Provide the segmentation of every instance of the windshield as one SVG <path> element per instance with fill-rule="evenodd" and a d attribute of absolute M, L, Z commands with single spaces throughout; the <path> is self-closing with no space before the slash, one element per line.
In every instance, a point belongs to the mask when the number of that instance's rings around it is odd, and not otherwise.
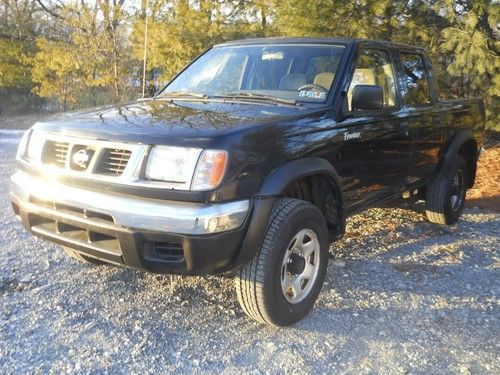
<path fill-rule="evenodd" d="M 283 100 L 306 102 L 324 102 L 332 85 L 344 49 L 342 46 L 305 44 L 295 45 L 253 45 L 216 47 L 205 53 L 174 79 L 162 92 L 159 96 L 178 95 L 190 95 L 214 97 L 225 97 L 242 99 L 247 98 L 275 98 Z"/>

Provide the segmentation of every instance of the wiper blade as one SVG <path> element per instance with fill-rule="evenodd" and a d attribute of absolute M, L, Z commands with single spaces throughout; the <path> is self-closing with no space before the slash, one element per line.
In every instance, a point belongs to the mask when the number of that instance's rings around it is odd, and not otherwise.
<path fill-rule="evenodd" d="M 246 91 L 242 91 L 240 92 L 232 92 L 222 95 L 218 96 L 219 98 L 236 99 L 247 99 L 258 100 L 269 101 L 284 104 L 296 106 L 301 104 L 295 100 L 279 98 L 274 96 L 264 94 L 248 92 Z"/>
<path fill-rule="evenodd" d="M 169 92 L 163 93 L 154 98 L 158 99 L 167 98 L 165 99 L 174 98 L 193 98 L 202 99 L 206 99 L 209 97 L 205 94 L 192 92 L 182 91 L 172 91 L 174 92 Z"/>

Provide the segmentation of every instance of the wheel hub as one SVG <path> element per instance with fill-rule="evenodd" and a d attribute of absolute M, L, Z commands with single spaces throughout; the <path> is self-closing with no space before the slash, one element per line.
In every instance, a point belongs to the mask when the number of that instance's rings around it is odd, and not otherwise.
<path fill-rule="evenodd" d="M 460 170 L 457 170 L 454 175 L 452 181 L 450 192 L 450 205 L 452 210 L 455 211 L 461 206 L 463 199 L 463 176 Z"/>
<path fill-rule="evenodd" d="M 287 263 L 287 271 L 295 275 L 300 274 L 304 271 L 306 264 L 306 263 L 305 259 L 301 256 L 295 253 L 292 253 Z"/>
<path fill-rule="evenodd" d="M 307 297 L 315 284 L 318 274 L 320 266 L 320 244 L 317 236 L 313 230 L 309 229 L 302 229 L 293 237 L 284 255 L 281 271 L 281 287 L 283 295 L 288 302 L 294 304 L 298 303 Z"/>

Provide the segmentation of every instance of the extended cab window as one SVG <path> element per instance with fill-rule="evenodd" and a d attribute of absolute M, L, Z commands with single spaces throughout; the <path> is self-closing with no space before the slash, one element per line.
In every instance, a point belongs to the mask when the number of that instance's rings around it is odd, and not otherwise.
<path fill-rule="evenodd" d="M 413 106 L 425 105 L 431 103 L 430 91 L 429 87 L 428 76 L 422 56 L 414 54 L 401 53 L 401 62 L 403 67 L 405 80 L 406 81 L 407 89 L 403 97 L 406 104 Z"/>
<path fill-rule="evenodd" d="M 396 102 L 396 92 L 394 71 L 389 54 L 385 51 L 376 49 L 364 49 L 361 53 L 358 59 L 352 80 L 348 92 L 348 98 L 349 110 L 352 110 L 352 94 L 353 90 L 356 85 L 376 85 L 381 87 L 383 92 L 383 107 L 386 108 L 395 106 Z"/>

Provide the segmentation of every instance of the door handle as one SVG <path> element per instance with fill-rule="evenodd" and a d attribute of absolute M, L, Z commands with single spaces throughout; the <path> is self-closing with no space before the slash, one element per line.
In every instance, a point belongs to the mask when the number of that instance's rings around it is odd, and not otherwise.
<path fill-rule="evenodd" d="M 432 118 L 432 122 L 435 124 L 440 124 L 441 120 L 442 119 L 438 116 L 436 116 Z"/>
<path fill-rule="evenodd" d="M 406 137 L 408 137 L 410 132 L 410 125 L 409 121 L 401 121 L 400 123 L 400 127 L 404 132 Z"/>

